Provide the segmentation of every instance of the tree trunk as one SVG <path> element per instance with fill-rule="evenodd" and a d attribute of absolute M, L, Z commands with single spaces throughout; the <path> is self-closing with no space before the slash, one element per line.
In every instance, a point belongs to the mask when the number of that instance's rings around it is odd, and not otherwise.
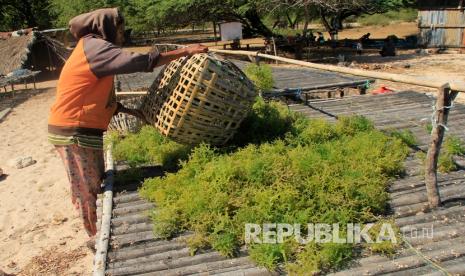
<path fill-rule="evenodd" d="M 291 20 L 290 16 L 288 12 L 286 12 L 286 16 L 288 23 L 288 27 L 291 28 L 292 28 L 292 18 Z"/>
<path fill-rule="evenodd" d="M 256 9 L 252 8 L 245 13 L 245 18 L 248 22 L 250 27 L 251 35 L 256 34 L 262 35 L 263 36 L 268 37 L 272 36 L 272 32 L 269 30 L 267 26 L 263 24 L 258 13 Z"/>
<path fill-rule="evenodd" d="M 213 24 L 214 36 L 214 40 L 216 43 L 217 39 L 217 29 L 216 22 L 213 21 L 212 24 Z"/>
<path fill-rule="evenodd" d="M 306 4 L 304 7 L 304 21 L 305 19 L 303 31 L 303 36 L 307 36 L 306 35 L 308 31 L 309 19 L 309 12 L 308 7 Z"/>
<path fill-rule="evenodd" d="M 320 8 L 320 17 L 323 24 L 328 33 L 331 34 L 332 32 L 332 28 L 328 21 L 327 20 L 325 13 Z"/>

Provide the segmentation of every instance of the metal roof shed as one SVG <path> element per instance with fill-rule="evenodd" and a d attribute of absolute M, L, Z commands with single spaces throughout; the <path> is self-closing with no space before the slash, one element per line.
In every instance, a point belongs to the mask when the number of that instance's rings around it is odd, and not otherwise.
<path fill-rule="evenodd" d="M 419 44 L 424 47 L 436 47 L 459 48 L 465 48 L 465 11 L 465 0 L 447 0 L 435 1 L 427 0 L 425 1 L 419 1 L 419 27 L 420 29 Z"/>

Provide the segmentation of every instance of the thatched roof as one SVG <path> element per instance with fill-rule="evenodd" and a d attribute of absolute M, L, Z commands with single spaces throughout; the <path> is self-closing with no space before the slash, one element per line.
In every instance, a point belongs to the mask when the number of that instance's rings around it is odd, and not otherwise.
<path fill-rule="evenodd" d="M 36 37 L 33 32 L 31 34 L 23 36 L 15 37 L 11 37 L 7 39 L 0 39 L 0 73 L 5 75 L 8 73 L 18 69 L 23 68 L 27 61 L 32 46 L 35 41 Z"/>
<path fill-rule="evenodd" d="M 17 69 L 26 69 L 41 70 L 45 67 L 54 68 L 60 67 L 68 57 L 70 53 L 70 50 L 66 49 L 61 43 L 53 39 L 43 35 L 39 32 L 33 32 L 29 34 L 17 37 L 11 37 L 7 39 L 0 39 L 0 73 L 5 75 Z"/>

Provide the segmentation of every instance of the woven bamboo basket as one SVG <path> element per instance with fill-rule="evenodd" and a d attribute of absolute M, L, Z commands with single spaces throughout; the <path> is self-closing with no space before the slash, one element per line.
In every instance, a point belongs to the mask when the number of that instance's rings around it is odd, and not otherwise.
<path fill-rule="evenodd" d="M 140 130 L 144 123 L 142 120 L 134 116 L 124 113 L 118 113 L 117 115 L 113 116 L 108 127 L 108 131 L 109 130 L 117 131 L 121 133 L 135 133 Z M 144 96 L 126 95 L 124 96 L 117 96 L 117 101 L 121 103 L 125 107 L 133 109 L 140 109 L 143 102 Z"/>
<path fill-rule="evenodd" d="M 252 106 L 255 96 L 254 86 L 237 66 L 231 62 L 206 54 L 198 54 L 188 58 L 182 58 L 172 62 L 163 70 L 151 86 L 142 106 L 142 110 L 148 121 L 152 124 L 164 135 L 178 142 L 186 144 L 197 144 L 201 142 L 205 142 L 216 145 L 221 145 L 225 143 L 232 137 Z"/>

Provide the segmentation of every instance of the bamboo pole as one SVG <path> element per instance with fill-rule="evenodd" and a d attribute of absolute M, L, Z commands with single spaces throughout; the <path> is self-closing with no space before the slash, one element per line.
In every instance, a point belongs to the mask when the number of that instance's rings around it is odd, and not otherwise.
<path fill-rule="evenodd" d="M 144 95 L 148 94 L 148 91 L 123 91 L 121 92 L 115 92 L 116 96 L 125 95 Z"/>
<path fill-rule="evenodd" d="M 454 98 L 454 94 L 448 85 L 444 85 L 438 89 L 435 111 L 432 118 L 433 122 L 433 127 L 431 135 L 431 139 L 426 158 L 425 167 L 425 181 L 429 205 L 433 208 L 440 206 L 441 202 L 437 181 L 437 167 L 439 155 L 447 124 L 450 107 Z"/>
<path fill-rule="evenodd" d="M 108 250 L 108 246 L 110 237 L 110 231 L 112 211 L 113 192 L 114 174 L 114 165 L 112 155 L 112 146 L 110 145 L 106 152 L 106 179 L 104 180 L 105 188 L 103 199 L 102 214 L 100 231 L 97 237 L 96 246 L 96 251 L 94 260 L 93 276 L 104 276 L 105 274 L 106 262 Z"/>
<path fill-rule="evenodd" d="M 234 51 L 228 50 L 210 49 L 210 51 L 222 54 L 245 56 L 255 56 L 273 60 L 276 60 L 291 64 L 322 70 L 367 77 L 415 85 L 433 88 L 439 88 L 443 86 L 446 81 L 438 80 L 431 80 L 423 79 L 413 76 L 409 76 L 398 74 L 371 71 L 323 64 L 314 63 L 276 56 L 250 51 Z M 456 91 L 465 92 L 465 84 L 456 82 L 449 82 L 450 88 L 451 90 Z"/>

